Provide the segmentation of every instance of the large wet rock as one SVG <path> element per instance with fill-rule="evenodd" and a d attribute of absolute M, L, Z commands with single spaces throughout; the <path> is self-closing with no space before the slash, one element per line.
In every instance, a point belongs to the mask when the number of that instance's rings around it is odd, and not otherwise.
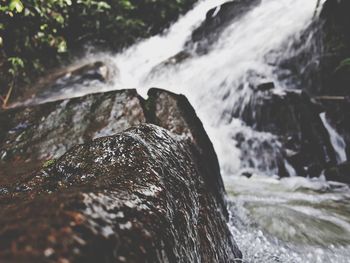
<path fill-rule="evenodd" d="M 328 132 L 319 115 L 326 110 L 323 107 L 311 99 L 306 93 L 295 91 L 278 91 L 273 89 L 269 83 L 269 89 L 261 89 L 261 84 L 253 93 L 248 103 L 233 112 L 233 116 L 238 117 L 243 120 L 250 126 L 259 131 L 271 133 L 278 136 L 284 150 L 282 154 L 294 168 L 298 175 L 309 176 L 319 176 L 323 169 L 335 165 L 337 162 L 335 153 L 330 140 Z M 279 164 L 280 176 L 286 175 L 286 167 L 280 160 Z"/>
<path fill-rule="evenodd" d="M 131 128 L 114 136 L 100 138 L 88 143 L 76 146 L 48 167 L 31 175 L 28 179 L 21 182 L 14 182 L 0 197 L 0 241 L 0 262 L 232 262 L 241 255 L 230 234 L 222 207 L 211 193 L 211 185 L 205 180 L 202 166 L 205 161 L 200 153 L 193 148 L 190 140 L 159 127 L 147 124 Z"/>
<path fill-rule="evenodd" d="M 231 262 L 240 255 L 226 224 L 227 216 L 224 188 L 215 151 L 199 119 L 185 97 L 157 89 L 150 89 L 148 100 L 144 100 L 133 90 L 124 90 L 86 96 L 79 98 L 8 110 L 0 113 L 0 148 L 2 159 L 0 163 L 0 204 L 1 208 L 0 247 L 0 261 L 5 262 L 73 262 L 187 262 Z M 143 123 L 154 123 L 168 130 L 151 125 L 142 125 L 119 134 L 126 128 Z M 68 153 L 61 155 L 70 148 Z"/>
<path fill-rule="evenodd" d="M 14 180 L 15 176 L 22 178 L 29 170 L 33 170 L 48 162 L 60 156 L 74 145 L 86 142 L 99 137 L 112 135 L 132 126 L 142 123 L 153 123 L 178 134 L 189 137 L 198 151 L 207 160 L 203 165 L 209 169 L 213 175 L 211 183 L 216 190 L 215 195 L 219 200 L 223 200 L 222 195 L 224 190 L 217 158 L 213 146 L 193 108 L 184 96 L 157 89 L 150 89 L 148 101 L 141 98 L 135 90 L 122 90 L 90 95 L 82 97 L 27 107 L 23 107 L 0 112 L 0 158 L 0 183 L 4 184 L 8 181 Z"/>
<path fill-rule="evenodd" d="M 220 172 L 219 162 L 213 146 L 207 134 L 204 129 L 203 124 L 197 116 L 193 108 L 185 96 L 176 94 L 158 89 L 151 89 L 148 93 L 149 98 L 146 104 L 148 121 L 165 128 L 177 134 L 185 136 L 191 140 L 195 148 L 194 149 L 204 161 L 199 169 L 203 170 L 203 173 L 211 191 L 224 208 L 227 207 L 224 201 L 224 187 Z"/>

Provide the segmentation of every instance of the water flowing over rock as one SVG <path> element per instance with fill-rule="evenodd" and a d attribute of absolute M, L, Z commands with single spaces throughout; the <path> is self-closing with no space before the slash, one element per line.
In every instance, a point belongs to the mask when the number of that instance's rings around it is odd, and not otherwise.
<path fill-rule="evenodd" d="M 350 23 L 348 14 L 350 10 L 350 5 L 348 1 L 328 0 L 320 7 L 319 16 L 315 16 L 312 22 L 290 46 L 290 52 L 285 55 L 281 55 L 281 68 L 290 72 L 290 78 L 293 79 L 287 83 L 292 87 L 306 90 L 313 95 L 318 95 L 349 96 L 349 91 L 347 87 L 350 80 L 348 77 L 349 69 L 346 63 L 346 59 L 350 57 L 350 33 L 348 27 Z"/>
<path fill-rule="evenodd" d="M 193 31 L 191 41 L 187 44 L 196 46 L 196 51 L 199 53 L 206 53 L 209 46 L 216 42 L 225 28 L 242 17 L 255 6 L 261 3 L 261 0 L 240 0 L 236 1 L 228 1 L 221 5 L 211 9 L 207 12 L 205 21 L 195 30 Z"/>
<path fill-rule="evenodd" d="M 256 130 L 276 134 L 283 145 L 283 156 L 294 168 L 298 175 L 316 177 L 320 175 L 321 171 L 326 168 L 336 164 L 336 158 L 334 150 L 331 144 L 329 135 L 326 128 L 322 122 L 319 114 L 325 109 L 309 97 L 306 93 L 295 91 L 273 92 L 275 91 L 262 91 L 258 90 L 250 97 L 250 101 L 244 107 L 235 109 L 233 113 L 233 117 L 239 117 Z M 279 160 L 279 174 L 283 176 L 288 174 L 283 163 L 283 160 Z"/>
<path fill-rule="evenodd" d="M 138 96 L 135 90 L 124 90 L 94 95 L 1 112 L 0 120 L 8 126 L 2 126 L 0 134 L 2 155 L 0 181 L 1 226 L 0 231 L 0 262 L 49 262 L 53 261 L 90 262 L 232 262 L 241 256 L 226 223 L 228 217 L 223 186 L 216 154 L 210 141 L 193 109 L 185 97 L 157 89 L 151 89 L 147 102 Z M 126 127 L 140 125 L 122 132 Z M 160 125 L 143 124 L 148 122 Z"/>
<path fill-rule="evenodd" d="M 318 144 L 322 146 L 323 150 L 315 145 L 312 147 L 319 153 L 323 152 L 323 160 L 328 160 L 314 169 L 314 175 L 319 174 L 320 169 L 329 169 L 337 163 L 346 161 L 349 152 L 348 147 L 350 140 L 349 116 L 348 115 L 349 103 L 348 96 L 350 95 L 348 88 L 350 82 L 349 75 L 349 67 L 346 62 L 350 55 L 350 32 L 348 31 L 350 6 L 348 1 L 326 0 L 328 1 L 319 1 L 313 20 L 294 41 L 289 46 L 285 45 L 289 52 L 279 53 L 280 57 L 278 63 L 280 70 L 276 71 L 282 83 L 290 89 L 302 90 L 315 100 L 319 106 L 319 111 L 324 113 L 329 124 L 326 123 L 323 128 L 318 127 L 315 131 L 321 132 L 324 136 L 313 136 L 318 139 Z M 343 157 L 336 161 L 333 152 L 337 155 L 337 146 L 329 143 L 333 139 L 331 134 L 324 134 L 324 128 L 333 130 L 341 139 Z M 329 172 L 327 178 L 328 179 L 337 181 L 348 182 L 337 175 L 334 179 Z M 310 115 L 311 111 L 305 109 L 303 115 Z M 305 122 L 310 125 L 308 130 L 312 131 L 312 122 Z M 315 150 L 314 156 L 318 155 Z"/>
<path fill-rule="evenodd" d="M 48 143 L 33 148 L 22 131 L 31 131 L 42 141 L 50 141 L 51 131 L 41 132 L 38 125 L 28 126 L 24 120 L 39 119 L 55 110 L 63 101 L 8 111 L 0 116 L 12 125 L 0 127 L 0 145 L 4 147 L 0 171 L 12 176 L 0 183 L 0 204 L 4 214 L 16 215 L 22 211 L 29 211 L 19 217 L 2 218 L 0 222 L 21 220 L 29 226 L 34 220 L 29 216 L 29 221 L 22 219 L 34 209 L 41 218 L 54 218 L 54 234 L 47 235 L 36 232 L 50 240 L 57 240 L 73 233 L 63 247 L 45 246 L 23 246 L 21 232 L 31 228 L 3 228 L 4 235 L 19 237 L 13 244 L 0 242 L 0 248 L 27 253 L 34 250 L 50 259 L 87 256 L 93 260 L 92 251 L 98 251 L 98 260 L 114 257 L 110 249 L 121 248 L 126 254 L 124 238 L 137 247 L 129 262 L 145 253 L 154 261 L 180 260 L 186 253 L 191 261 L 220 262 L 232 261 L 240 254 L 225 229 L 226 205 L 220 171 L 224 176 L 230 214 L 229 226 L 246 262 L 311 262 L 331 262 L 348 263 L 350 255 L 350 205 L 349 176 L 350 112 L 347 88 L 347 41 L 342 34 L 348 31 L 347 0 L 276 0 L 252 1 L 203 0 L 164 33 L 141 42 L 116 55 L 98 54 L 92 56 L 93 61 L 103 61 L 108 56 L 111 67 L 119 70 L 117 75 L 112 76 L 111 82 L 94 85 L 95 81 L 68 87 L 31 102 L 40 103 L 64 98 L 70 113 L 88 120 L 88 127 L 76 128 L 70 117 L 67 122 L 56 119 L 56 123 L 69 123 L 64 130 L 55 125 L 64 150 L 72 147 L 71 141 L 82 143 L 63 155 Z M 110 91 L 127 87 L 135 88 L 144 96 L 149 87 L 164 87 L 173 92 L 185 94 L 200 117 L 213 142 L 221 164 L 220 168 L 213 146 L 186 97 L 156 89 L 149 91 L 147 100 L 140 98 L 134 90 Z M 203 229 L 201 216 L 207 212 L 214 223 Z M 142 239 L 151 241 L 141 246 L 131 234 L 140 233 Z M 49 220 L 40 219 L 38 229 L 50 229 Z M 198 176 L 188 182 L 184 167 Z M 70 98 L 103 91 L 111 92 L 74 99 Z M 162 240 L 154 239 L 158 230 L 166 234 Z M 56 255 L 71 247 L 74 254 Z M 50 203 L 56 212 L 41 209 Z M 180 249 L 174 241 L 174 236 L 184 244 Z M 18 200 L 20 207 L 11 206 L 10 200 Z M 117 133 L 130 125 L 138 125 L 125 132 Z M 116 260 L 129 261 L 123 253 Z M 176 226 L 188 234 L 179 236 Z M 71 130 L 76 130 L 79 136 L 71 136 Z M 171 200 L 176 191 L 178 202 Z M 59 229 L 69 221 L 69 228 Z M 107 96 L 125 98 L 118 101 Z M 12 167 L 16 167 L 17 174 L 13 176 Z M 219 247 L 218 255 L 211 246 Z M 202 247 L 209 252 L 202 256 Z M 117 170 L 123 176 L 113 176 Z M 46 112 L 35 111 L 39 106 Z M 187 211 L 191 205 L 197 209 Z M 148 210 L 159 212 L 144 214 Z M 11 179 L 17 177 L 15 185 Z M 166 196 L 158 200 L 153 197 Z M 213 232 L 219 232 L 220 239 Z"/>

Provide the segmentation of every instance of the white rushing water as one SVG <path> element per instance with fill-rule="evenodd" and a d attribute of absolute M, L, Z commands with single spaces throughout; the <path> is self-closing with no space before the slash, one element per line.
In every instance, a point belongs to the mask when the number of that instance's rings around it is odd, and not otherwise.
<path fill-rule="evenodd" d="M 232 112 L 238 112 L 249 102 L 253 92 L 249 83 L 253 77 L 260 82 L 272 81 L 278 84 L 275 92 L 282 93 L 285 88 L 278 80 L 274 73 L 278 68 L 271 63 L 271 54 L 278 49 L 278 55 L 288 54 L 288 47 L 311 22 L 314 15 L 317 0 L 264 0 L 224 30 L 215 44 L 203 55 L 192 55 L 187 59 L 174 65 L 159 66 L 163 62 L 183 50 L 193 31 L 204 20 L 207 11 L 227 1 L 224 0 L 202 0 L 165 33 L 141 42 L 116 55 L 104 54 L 91 54 L 86 60 L 101 59 L 118 69 L 112 82 L 106 85 L 94 83 L 57 92 L 39 102 L 83 95 L 89 93 L 129 88 L 135 88 L 145 97 L 149 87 L 157 87 L 186 95 L 202 121 L 216 149 L 229 195 L 232 200 L 231 208 L 234 216 L 231 222 L 232 231 L 244 254 L 244 262 L 350 262 L 350 224 L 349 189 L 343 185 L 328 183 L 321 179 L 313 180 L 297 177 L 293 167 L 283 160 L 287 170 L 293 177 L 281 180 L 276 179 L 278 161 L 281 157 L 281 144 L 275 135 L 256 131 L 238 119 L 232 117 Z M 344 161 L 343 141 L 323 117 L 323 122 L 329 133 L 339 161 Z M 243 172 L 253 175 L 250 179 L 240 176 Z"/>
<path fill-rule="evenodd" d="M 346 151 L 345 152 L 346 145 L 344 140 L 339 134 L 332 126 L 328 121 L 325 112 L 324 112 L 320 114 L 320 117 L 324 125 L 327 130 L 330 137 L 331 142 L 334 150 L 336 154 L 337 162 L 340 163 L 344 162 L 347 160 Z"/>
<path fill-rule="evenodd" d="M 183 46 L 191 35 L 194 27 L 204 20 L 207 8 L 216 6 L 225 1 L 201 1 L 199 5 L 176 23 L 165 36 L 152 38 L 135 46 L 115 57 L 115 63 L 120 70 L 116 85 L 122 88 L 137 88 L 141 94 L 146 95 L 148 88 L 153 86 L 162 88 L 186 95 L 196 110 L 215 145 L 224 173 L 229 174 L 236 173 L 241 169 L 256 169 L 272 175 L 277 173 L 277 163 L 280 153 L 280 145 L 275 136 L 267 133 L 259 133 L 246 126 L 240 121 L 231 117 L 233 111 L 239 111 L 244 104 L 249 103 L 252 91 L 248 81 L 251 76 L 248 72 L 262 76 L 260 81 L 273 81 L 277 83 L 276 77 L 273 73 L 276 68 L 266 63 L 266 55 L 272 51 L 279 48 L 298 34 L 310 23 L 316 6 L 316 1 L 294 0 L 264 0 L 239 20 L 225 29 L 217 43 L 213 46 L 208 54 L 201 56 L 196 56 L 172 67 L 162 68 L 157 72 L 150 75 L 155 66 L 172 56 L 183 50 Z M 242 133 L 248 140 L 238 149 L 234 139 Z M 262 143 L 272 146 L 261 148 Z"/>
<path fill-rule="evenodd" d="M 201 0 L 197 5 L 170 28 L 166 33 L 141 42 L 115 56 L 108 54 L 93 54 L 86 60 L 103 59 L 118 69 L 114 79 L 110 85 L 104 85 L 97 83 L 91 83 L 87 86 L 77 87 L 73 86 L 68 89 L 61 90 L 40 102 L 84 95 L 89 93 L 128 88 L 136 88 L 141 95 L 146 96 L 149 87 L 157 87 L 185 94 L 196 110 L 212 140 L 217 151 L 224 174 L 234 174 L 243 169 L 256 170 L 272 175 L 277 174 L 277 160 L 280 159 L 281 146 L 276 137 L 269 133 L 257 132 L 246 126 L 239 119 L 232 119 L 232 112 L 241 110 L 245 104 L 249 103 L 253 92 L 248 81 L 257 75 L 260 82 L 269 81 L 278 82 L 274 72 L 276 68 L 266 61 L 266 56 L 271 52 L 290 42 L 310 23 L 313 16 L 317 0 L 264 0 L 235 23 L 227 27 L 218 40 L 206 55 L 200 56 L 194 56 L 174 66 L 165 67 L 155 70 L 160 64 L 183 50 L 185 43 L 190 38 L 193 31 L 205 18 L 206 11 L 227 1 L 223 0 Z M 242 134 L 247 138 L 238 148 L 235 139 Z M 284 88 L 281 82 L 280 88 Z"/>

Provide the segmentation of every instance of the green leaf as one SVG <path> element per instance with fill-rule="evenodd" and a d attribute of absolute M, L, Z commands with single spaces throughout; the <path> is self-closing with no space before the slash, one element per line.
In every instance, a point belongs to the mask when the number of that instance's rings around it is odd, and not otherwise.
<path fill-rule="evenodd" d="M 99 10 L 106 9 L 110 9 L 111 7 L 108 3 L 101 1 L 102 2 L 98 2 L 97 5 L 97 9 Z"/>
<path fill-rule="evenodd" d="M 65 0 L 65 3 L 69 6 L 73 5 L 72 4 L 72 1 L 70 0 Z"/>
<path fill-rule="evenodd" d="M 9 57 L 8 60 L 12 65 L 15 68 L 24 68 L 24 63 L 22 59 L 18 57 Z"/>
<path fill-rule="evenodd" d="M 128 0 L 121 0 L 120 4 L 121 4 L 122 7 L 126 10 L 130 10 L 135 9 L 135 6 Z"/>
<path fill-rule="evenodd" d="M 11 0 L 10 4 L 9 5 L 9 9 L 12 11 L 16 10 L 19 14 L 20 13 L 23 11 L 24 7 L 21 1 L 19 0 Z"/>
<path fill-rule="evenodd" d="M 53 16 L 56 21 L 60 24 L 63 24 L 65 20 L 64 19 L 64 18 L 61 14 L 55 13 Z"/>
<path fill-rule="evenodd" d="M 66 41 L 62 39 L 59 43 L 57 47 L 57 52 L 59 53 L 63 53 L 67 52 L 67 45 Z"/>
<path fill-rule="evenodd" d="M 10 62 L 11 66 L 8 71 L 12 76 L 16 76 L 21 71 L 19 70 L 24 68 L 24 63 L 22 59 L 18 57 L 9 57 L 8 60 Z"/>
<path fill-rule="evenodd" d="M 40 30 L 43 31 L 44 31 L 48 28 L 48 24 L 44 24 L 40 26 Z"/>

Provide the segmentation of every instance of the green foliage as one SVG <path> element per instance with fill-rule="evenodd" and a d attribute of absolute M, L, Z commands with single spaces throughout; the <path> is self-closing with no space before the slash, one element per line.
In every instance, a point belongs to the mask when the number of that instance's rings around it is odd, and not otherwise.
<path fill-rule="evenodd" d="M 24 63 L 22 59 L 18 57 L 10 57 L 9 59 L 8 57 L 8 62 L 9 62 L 11 66 L 8 72 L 13 76 L 15 77 L 21 69 L 25 68 L 24 67 Z"/>
<path fill-rule="evenodd" d="M 21 13 L 22 12 L 24 7 L 21 1 L 19 0 L 11 0 L 10 4 L 9 5 L 9 9 L 12 11 L 17 11 L 15 12 Z"/>
<path fill-rule="evenodd" d="M 32 80 L 41 75 L 48 68 L 56 67 L 63 61 L 68 59 L 76 51 L 80 51 L 85 44 L 89 43 L 113 50 L 117 50 L 131 44 L 139 38 L 147 37 L 162 30 L 183 11 L 191 6 L 196 0 L 106 0 L 102 1 L 88 0 L 0 0 L 0 71 L 9 73 L 0 77 L 0 89 L 6 89 L 6 83 L 12 82 L 14 77 L 23 84 Z"/>

